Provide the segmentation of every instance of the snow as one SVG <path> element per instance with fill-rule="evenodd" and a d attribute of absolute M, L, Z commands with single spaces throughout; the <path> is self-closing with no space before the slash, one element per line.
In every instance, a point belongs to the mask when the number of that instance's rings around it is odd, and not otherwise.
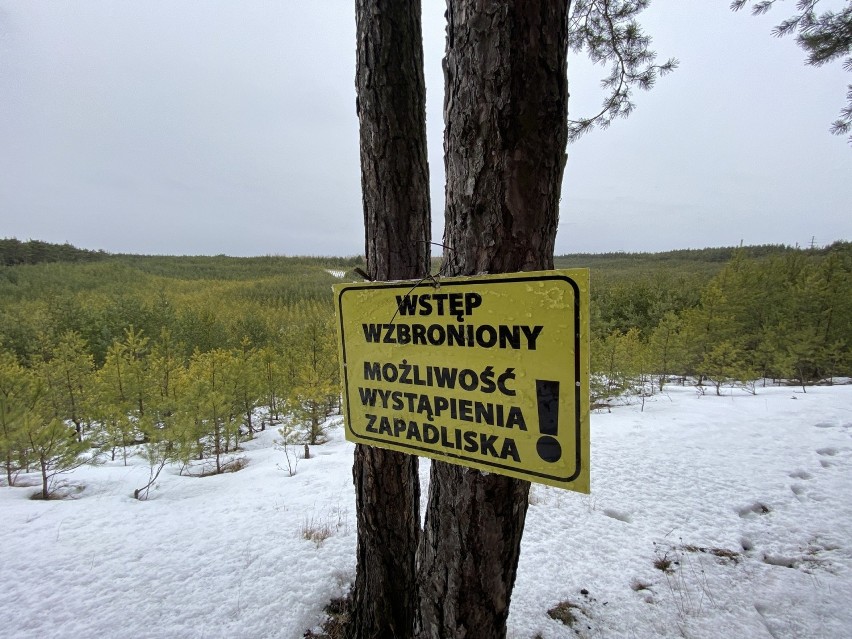
<path fill-rule="evenodd" d="M 592 416 L 592 494 L 586 495 L 534 485 L 508 625 L 510 639 L 589 637 L 678 637 L 835 638 L 852 636 L 852 385 L 827 387 L 757 387 L 757 396 L 727 389 L 725 396 L 699 395 L 693 387 L 667 386 L 665 394 Z M 291 477 L 273 429 L 245 445 L 246 468 L 236 473 L 201 478 L 179 476 L 176 468 L 165 470 L 147 503 L 132 499 L 133 490 L 145 484 L 149 468 L 138 458 L 79 469 L 69 476 L 75 498 L 48 502 L 29 499 L 35 487 L 0 487 L 0 578 L 4 586 L 0 628 L 16 639 L 132 636 L 138 638 L 297 638 L 322 620 L 325 603 L 347 591 L 354 575 L 355 519 L 351 474 L 352 448 L 337 426 L 328 444 L 317 446 Z M 560 602 L 573 614 L 573 628 L 547 615 Z M 321 533 L 325 540 L 306 540 L 305 531 Z M 426 482 L 429 463 L 421 462 L 421 478 Z"/>

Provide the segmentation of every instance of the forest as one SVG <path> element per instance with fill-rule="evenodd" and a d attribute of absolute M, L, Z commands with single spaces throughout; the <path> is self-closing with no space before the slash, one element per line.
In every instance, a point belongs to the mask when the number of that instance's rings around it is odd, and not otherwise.
<path fill-rule="evenodd" d="M 271 425 L 281 430 L 284 447 L 321 444 L 327 419 L 339 410 L 339 376 L 331 285 L 343 278 L 357 279 L 363 257 L 174 257 L 106 254 L 39 242 L 0 241 L 0 437 L 4 482 L 13 486 L 19 473 L 40 472 L 43 498 L 54 497 L 61 473 L 105 455 L 113 461 L 141 452 L 151 466 L 151 482 L 136 492 L 142 499 L 166 463 L 180 464 L 181 473 L 212 474 L 239 470 L 239 443 Z M 624 397 L 645 398 L 673 379 L 719 395 L 732 385 L 756 394 L 763 383 L 795 383 L 802 388 L 852 375 L 852 243 L 838 242 L 819 250 L 769 246 L 689 250 L 650 254 L 567 255 L 555 257 L 556 268 L 588 267 L 591 275 L 591 359 L 593 408 L 604 409 Z"/>

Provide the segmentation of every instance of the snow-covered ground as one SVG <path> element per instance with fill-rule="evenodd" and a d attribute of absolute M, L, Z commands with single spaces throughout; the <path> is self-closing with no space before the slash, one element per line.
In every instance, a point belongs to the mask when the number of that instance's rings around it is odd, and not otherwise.
<path fill-rule="evenodd" d="M 671 386 L 644 404 L 624 406 L 592 417 L 592 495 L 582 495 L 534 485 L 509 624 L 512 639 L 587 637 L 790 638 L 852 638 L 852 386 L 759 389 L 755 397 L 735 390 L 722 397 L 698 395 L 692 387 Z M 269 430 L 246 446 L 247 467 L 237 473 L 203 478 L 178 476 L 177 470 L 165 471 L 147 503 L 133 500 L 132 491 L 146 482 L 148 468 L 138 459 L 79 469 L 68 478 L 82 488 L 73 499 L 43 502 L 29 499 L 33 487 L 0 487 L 0 629 L 13 638 L 297 638 L 320 621 L 325 602 L 346 592 L 354 574 L 355 520 L 351 468 L 352 448 L 337 427 L 330 443 L 313 449 L 314 458 L 301 461 L 294 476 L 289 476 L 283 452 L 272 445 L 278 433 Z M 572 628 L 547 615 L 559 603 L 574 620 Z M 428 462 L 421 462 L 421 477 L 428 480 Z M 328 537 L 322 541 L 304 538 L 311 532 Z"/>

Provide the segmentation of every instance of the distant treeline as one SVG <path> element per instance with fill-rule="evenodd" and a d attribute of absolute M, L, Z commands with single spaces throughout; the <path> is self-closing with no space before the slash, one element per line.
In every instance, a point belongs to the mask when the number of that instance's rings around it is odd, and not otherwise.
<path fill-rule="evenodd" d="M 653 253 L 609 252 L 585 254 L 567 254 L 556 256 L 555 261 L 578 261 L 624 259 L 637 261 L 654 262 L 677 260 L 683 260 L 713 262 L 726 262 L 732 259 L 736 253 L 748 258 L 760 258 L 800 251 L 800 248 L 783 245 L 755 245 L 739 247 L 713 247 L 698 249 L 683 249 Z M 831 247 L 812 249 L 817 253 L 829 251 Z"/>
<path fill-rule="evenodd" d="M 0 265 L 9 266 L 24 264 L 36 264 L 50 262 L 89 262 L 103 259 L 109 255 L 103 251 L 93 251 L 77 248 L 67 243 L 63 244 L 55 244 L 34 240 L 22 242 L 14 238 L 0 239 Z"/>
<path fill-rule="evenodd" d="M 34 240 L 22 242 L 14 238 L 1 238 L 0 243 L 0 265 L 36 264 L 47 262 L 82 262 L 100 260 L 110 257 L 135 266 L 149 273 L 180 277 L 185 273 L 207 279 L 238 279 L 246 276 L 255 277 L 272 272 L 284 261 L 291 265 L 299 262 L 311 266 L 321 263 L 330 267 L 351 268 L 364 264 L 364 256 L 338 257 L 289 256 L 268 255 L 255 257 L 205 256 L 162 256 L 108 253 L 102 250 L 95 251 L 77 248 L 68 243 L 57 244 Z M 628 269 L 642 265 L 658 267 L 680 263 L 692 265 L 691 270 L 702 270 L 709 265 L 723 265 L 738 255 L 745 258 L 760 259 L 802 252 L 813 255 L 826 255 L 841 249 L 850 243 L 841 241 L 821 248 L 804 249 L 783 245 L 760 245 L 736 247 L 716 247 L 697 249 L 684 249 L 661 252 L 611 252 L 562 254 L 554 257 L 556 268 L 585 267 L 611 267 Z"/>
<path fill-rule="evenodd" d="M 638 275 L 657 274 L 661 272 L 678 273 L 686 275 L 698 275 L 703 279 L 713 276 L 736 255 L 753 260 L 766 260 L 793 254 L 803 254 L 813 256 L 823 256 L 849 247 L 849 243 L 841 241 L 821 248 L 806 249 L 781 245 L 765 245 L 676 250 L 656 253 L 637 253 L 615 252 L 588 254 L 569 254 L 554 256 L 555 268 L 589 267 L 593 272 L 608 278 L 624 277 L 630 280 Z"/>

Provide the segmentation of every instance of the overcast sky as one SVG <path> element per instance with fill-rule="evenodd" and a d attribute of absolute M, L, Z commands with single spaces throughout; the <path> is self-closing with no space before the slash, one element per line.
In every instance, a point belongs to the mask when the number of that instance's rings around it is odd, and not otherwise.
<path fill-rule="evenodd" d="M 148 254 L 352 255 L 364 253 L 354 83 L 354 0 L 0 0 L 0 236 L 70 243 L 85 248 Z M 593 132 L 569 147 L 555 252 L 653 251 L 744 244 L 823 244 L 852 237 L 852 146 L 827 131 L 843 106 L 850 75 L 838 65 L 816 69 L 803 65 L 803 55 L 791 39 L 774 39 L 768 31 L 793 5 L 781 2 L 764 18 L 728 11 L 728 0 L 655 0 L 642 20 L 661 59 L 678 57 L 681 67 L 650 92 L 637 94 L 635 114 L 602 132 Z M 434 240 L 440 242 L 443 233 L 442 80 L 440 63 L 444 46 L 444 2 L 423 0 Z M 603 97 L 596 84 L 604 71 L 573 57 L 568 60 L 572 117 L 594 113 Z"/>

